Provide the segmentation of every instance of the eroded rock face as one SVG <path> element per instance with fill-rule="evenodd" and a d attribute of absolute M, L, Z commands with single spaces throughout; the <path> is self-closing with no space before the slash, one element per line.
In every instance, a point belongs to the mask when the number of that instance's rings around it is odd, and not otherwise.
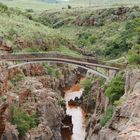
<path fill-rule="evenodd" d="M 37 127 L 32 129 L 26 134 L 25 139 L 26 140 L 50 140 L 51 139 L 53 135 L 51 129 L 45 125 L 41 124 Z"/>
<path fill-rule="evenodd" d="M 86 140 L 139 140 L 140 138 L 140 70 L 133 70 L 135 71 L 128 72 L 126 76 L 126 88 L 125 95 L 121 98 L 122 102 L 120 106 L 117 109 L 112 118 L 110 122 L 105 128 L 96 127 L 100 129 L 96 129 L 99 131 L 95 131 L 96 126 L 99 124 L 99 119 L 98 121 L 97 116 L 91 118 L 90 123 L 89 122 L 90 126 L 89 128 L 88 126 Z"/>
<path fill-rule="evenodd" d="M 57 95 L 58 94 L 51 90 L 53 89 L 44 88 L 42 83 L 37 80 L 39 79 L 35 78 L 29 78 L 20 86 L 19 87 L 18 92 L 21 91 L 22 91 L 21 97 L 19 98 L 21 103 L 22 103 L 22 107 L 30 114 L 37 113 L 38 115 L 39 123 L 38 127 L 35 128 L 30 130 L 26 135 L 25 138 L 25 140 L 30 140 L 28 139 L 37 140 L 35 139 L 42 140 L 61 140 L 61 124 L 64 114 L 64 113 L 61 107 L 59 106 L 58 106 L 56 98 Z"/>
<path fill-rule="evenodd" d="M 5 130 L 1 138 L 1 140 L 20 140 L 18 138 L 18 134 L 19 134 L 15 126 L 10 124 L 10 123 L 7 122 L 5 128 Z"/>
<path fill-rule="evenodd" d="M 69 67 L 65 67 L 61 66 L 62 68 L 62 74 L 61 79 L 58 79 L 52 76 L 47 75 L 48 76 L 43 76 L 46 75 L 46 72 L 41 65 L 30 65 L 26 67 L 19 69 L 18 68 L 12 69 L 8 71 L 3 71 L 8 65 L 12 65 L 10 63 L 6 63 L 2 62 L 2 64 L 0 68 L 0 96 L 6 96 L 7 100 L 10 105 L 10 106 L 6 111 L 7 118 L 6 123 L 4 121 L 0 122 L 0 123 L 4 122 L 4 126 L 1 132 L 2 138 L 2 140 L 8 139 L 9 140 L 18 140 L 18 132 L 15 126 L 14 126 L 7 122 L 9 122 L 11 118 L 11 110 L 14 103 L 17 107 L 22 105 L 23 109 L 29 114 L 37 113 L 39 118 L 38 126 L 36 128 L 32 129 L 28 132 L 27 133 L 24 139 L 27 140 L 31 139 L 34 140 L 61 140 L 61 134 L 62 120 L 64 117 L 64 112 L 63 110 L 57 102 L 58 102 L 56 98 L 61 95 L 62 90 L 66 89 L 64 88 L 69 88 L 71 85 L 76 83 L 81 77 L 79 71 L 76 69 L 69 69 Z M 20 74 L 24 76 L 39 76 L 37 77 L 28 77 L 24 78 L 20 81 L 14 83 L 14 86 L 10 86 L 9 81 L 10 80 L 18 75 L 19 74 Z"/>
<path fill-rule="evenodd" d="M 4 132 L 6 126 L 5 122 L 6 118 L 4 114 L 6 109 L 7 109 L 8 105 L 6 102 L 1 104 L 0 102 L 0 139 L 1 137 Z"/>

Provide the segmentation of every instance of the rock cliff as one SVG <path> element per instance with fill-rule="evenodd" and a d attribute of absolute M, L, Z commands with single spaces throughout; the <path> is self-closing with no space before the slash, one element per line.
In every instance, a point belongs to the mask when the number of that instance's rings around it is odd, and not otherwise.
<path fill-rule="evenodd" d="M 110 121 L 107 126 L 103 127 L 102 128 L 99 122 L 100 122 L 100 117 L 97 117 L 97 114 L 93 114 L 91 118 L 87 129 L 87 133 L 86 140 L 139 140 L 140 138 L 140 112 L 139 114 L 140 106 L 140 70 L 134 70 L 132 71 L 128 71 L 126 74 L 126 81 L 125 92 L 124 96 L 120 99 L 120 103 L 113 115 L 112 119 Z"/>
<path fill-rule="evenodd" d="M 63 95 L 62 91 L 68 88 L 72 85 L 76 83 L 80 78 L 80 74 L 77 69 L 73 68 L 69 69 L 69 67 L 61 65 L 60 68 L 61 77 L 59 78 L 52 75 L 49 75 L 43 66 L 38 64 L 30 65 L 23 67 L 19 70 L 18 68 L 9 70 L 9 71 L 5 70 L 10 63 L 2 62 L 1 61 L 0 66 L 0 98 L 4 98 L 9 106 L 0 114 L 1 120 L 0 134 L 1 140 L 9 139 L 14 140 L 22 139 L 18 137 L 19 133 L 16 125 L 13 125 L 10 123 L 12 119 L 12 109 L 15 105 L 18 108 L 23 108 L 25 112 L 26 112 L 30 115 L 37 114 L 37 126 L 29 130 L 26 134 L 23 139 L 28 140 L 32 139 L 33 140 L 60 140 L 62 139 L 61 135 L 62 121 L 65 117 L 65 113 L 63 109 L 59 100 L 61 100 L 61 95 Z M 56 67 L 55 65 L 51 67 Z M 19 77 L 20 74 L 22 78 Z"/>

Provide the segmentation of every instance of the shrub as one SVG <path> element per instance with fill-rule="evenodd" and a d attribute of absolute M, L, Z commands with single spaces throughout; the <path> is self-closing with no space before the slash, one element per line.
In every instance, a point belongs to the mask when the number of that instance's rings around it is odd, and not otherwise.
<path fill-rule="evenodd" d="M 8 11 L 8 7 L 5 5 L 1 3 L 0 4 L 0 12 L 2 12 L 3 13 Z"/>
<path fill-rule="evenodd" d="M 34 117 L 29 115 L 21 108 L 13 107 L 12 115 L 12 119 L 11 123 L 14 125 L 17 125 L 17 128 L 19 133 L 19 137 L 23 137 L 27 131 L 34 127 L 35 127 L 35 121 Z"/>
<path fill-rule="evenodd" d="M 126 39 L 119 37 L 121 38 L 119 38 L 112 42 L 108 44 L 106 49 L 105 52 L 105 56 L 109 57 L 110 58 L 115 58 L 122 55 L 124 52 L 129 52 L 127 51 L 131 48 L 132 44 L 131 43 L 126 41 Z"/>
<path fill-rule="evenodd" d="M 15 83 L 20 81 L 25 78 L 24 77 L 22 74 L 16 74 L 18 75 L 14 75 L 16 76 L 11 79 L 12 84 L 16 84 Z"/>
<path fill-rule="evenodd" d="M 117 75 L 117 76 L 113 78 L 107 87 L 106 91 L 105 89 L 105 94 L 109 99 L 113 104 L 114 102 L 115 101 L 120 99 L 120 98 L 124 93 L 124 91 L 125 81 L 123 77 L 119 75 Z"/>
<path fill-rule="evenodd" d="M 60 71 L 58 70 L 60 69 L 57 69 L 53 72 L 55 73 L 55 77 L 58 79 L 60 79 L 61 75 Z"/>
<path fill-rule="evenodd" d="M 58 105 L 62 107 L 65 107 L 66 105 L 66 101 L 61 97 L 60 96 L 57 100 Z"/>
<path fill-rule="evenodd" d="M 91 44 L 95 43 L 97 38 L 93 35 L 89 37 L 89 41 Z"/>
<path fill-rule="evenodd" d="M 78 34 L 78 43 L 82 44 L 83 45 L 88 45 L 89 43 L 92 44 L 95 42 L 96 38 L 97 37 L 94 37 L 89 31 L 85 31 Z"/>
<path fill-rule="evenodd" d="M 68 5 L 68 9 L 71 9 L 72 8 L 71 5 Z"/>
<path fill-rule="evenodd" d="M 135 19 L 131 21 L 127 22 L 126 27 L 125 25 L 125 29 L 131 31 L 132 32 L 136 31 L 139 26 L 140 28 L 140 18 L 136 18 L 138 19 Z"/>
<path fill-rule="evenodd" d="M 102 126 L 105 126 L 110 119 L 111 119 L 113 112 L 113 107 L 109 107 L 106 111 L 104 116 L 102 117 L 100 122 Z"/>
<path fill-rule="evenodd" d="M 109 58 L 115 58 L 120 56 L 124 53 L 129 51 L 132 48 L 133 44 L 138 43 L 139 43 L 139 39 L 140 25 L 140 19 L 138 18 L 139 19 L 135 19 L 131 21 L 128 21 L 125 26 L 125 31 L 122 32 L 119 37 L 118 37 L 114 40 L 107 44 L 107 46 L 105 50 L 105 56 Z"/>
<path fill-rule="evenodd" d="M 40 52 L 41 49 L 39 47 L 35 46 L 31 47 L 29 47 L 24 49 L 25 52 L 30 52 L 31 53 L 36 52 Z"/>
<path fill-rule="evenodd" d="M 32 9 L 25 9 L 27 10 L 25 11 L 31 13 L 35 11 Z"/>
<path fill-rule="evenodd" d="M 128 59 L 129 63 L 134 64 L 140 64 L 140 45 L 138 45 L 134 46 L 129 52 L 128 55 Z"/>
<path fill-rule="evenodd" d="M 92 79 L 91 78 L 87 78 L 87 79 L 81 82 L 82 87 L 84 88 L 83 95 L 83 96 L 87 96 L 89 93 L 92 81 Z"/>

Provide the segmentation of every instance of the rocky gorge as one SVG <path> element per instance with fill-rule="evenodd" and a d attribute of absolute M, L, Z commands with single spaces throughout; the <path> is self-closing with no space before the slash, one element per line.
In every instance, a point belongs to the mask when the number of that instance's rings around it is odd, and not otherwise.
<path fill-rule="evenodd" d="M 23 11 L 17 8 L 12 8 L 0 3 L 0 93 L 0 140 L 139 140 L 140 138 L 140 49 L 140 7 L 135 5 L 131 6 L 122 6 L 116 5 L 109 8 L 81 7 L 73 8 L 69 6 L 70 9 L 53 10 L 49 10 L 37 12 L 30 9 Z M 3 53 L 8 57 L 16 55 L 17 59 L 5 59 Z M 60 59 L 66 58 L 70 61 L 73 57 L 73 62 L 56 60 L 60 57 Z M 47 55 L 50 52 L 52 60 L 51 62 Z M 82 64 L 84 60 L 93 64 L 88 66 L 87 62 Z M 115 67 L 116 70 L 112 70 L 111 67 Z M 36 61 L 31 64 L 30 61 Z M 20 60 L 24 55 L 24 59 Z M 40 63 L 36 60 L 41 60 Z M 79 63 L 74 62 L 79 60 Z M 20 64 L 24 61 L 26 63 Z"/>
<path fill-rule="evenodd" d="M 15 108 L 15 115 L 18 115 L 22 109 L 31 116 L 35 116 L 35 121 L 36 125 L 25 134 L 23 139 L 28 140 L 32 139 L 51 140 L 49 139 L 56 140 L 60 140 L 62 139 L 61 135 L 61 131 L 63 126 L 63 121 L 65 117 L 67 117 L 65 113 L 63 96 L 64 94 L 64 89 L 68 89 L 74 84 L 79 81 L 80 73 L 74 68 L 70 70 L 66 67 L 62 66 L 62 70 L 63 72 L 62 77 L 58 79 L 54 77 L 49 75 L 44 76 L 42 75 L 47 74 L 44 68 L 40 65 L 30 65 L 26 67 L 26 71 L 24 68 L 18 69 L 14 69 L 10 71 L 2 71 L 6 67 L 6 63 L 2 62 L 1 65 L 1 94 L 0 111 L 1 119 L 0 132 L 1 140 L 8 139 L 14 140 L 19 138 L 19 133 L 16 125 L 12 125 L 13 117 L 13 108 Z M 13 82 L 15 86 L 11 85 L 10 80 L 19 75 L 20 74 L 26 76 L 22 79 Z"/>

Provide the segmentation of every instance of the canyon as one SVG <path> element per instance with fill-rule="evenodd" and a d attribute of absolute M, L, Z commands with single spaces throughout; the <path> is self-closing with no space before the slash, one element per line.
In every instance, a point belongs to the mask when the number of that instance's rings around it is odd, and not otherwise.
<path fill-rule="evenodd" d="M 67 5 L 67 8 L 49 10 L 41 11 L 30 9 L 22 10 L 18 8 L 12 8 L 0 3 L 0 93 L 0 140 L 139 140 L 140 138 L 140 48 L 140 7 L 135 5 L 127 6 L 116 5 L 109 7 L 71 7 L 71 5 Z"/>

